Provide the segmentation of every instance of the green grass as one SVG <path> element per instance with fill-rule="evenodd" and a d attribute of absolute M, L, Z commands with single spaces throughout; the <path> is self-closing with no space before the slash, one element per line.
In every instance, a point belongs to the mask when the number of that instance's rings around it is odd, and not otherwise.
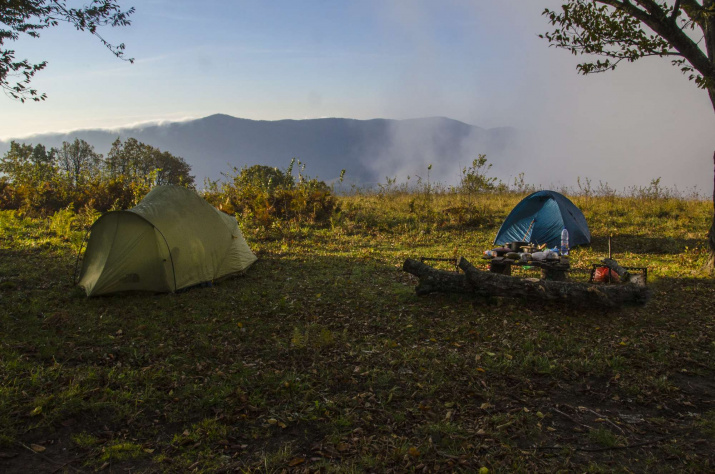
<path fill-rule="evenodd" d="M 268 232 L 243 224 L 244 234 L 260 259 L 245 275 L 175 295 L 135 294 L 88 299 L 71 283 L 83 220 L 64 211 L 47 219 L 30 219 L 9 211 L 0 212 L 0 454 L 0 470 L 19 469 L 31 461 L 50 472 L 59 467 L 44 457 L 74 468 L 92 470 L 107 465 L 136 472 L 182 472 L 316 470 L 344 472 L 428 470 L 474 472 L 485 466 L 492 472 L 592 471 L 707 471 L 715 468 L 712 405 L 715 341 L 715 281 L 702 270 L 708 256 L 703 244 L 713 213 L 712 203 L 648 197 L 572 197 L 585 214 L 593 236 L 593 245 L 572 251 L 575 279 L 586 280 L 589 267 L 607 253 L 610 234 L 615 258 L 624 266 L 647 266 L 654 297 L 647 307 L 604 311 L 501 298 L 486 301 L 450 295 L 415 296 L 416 279 L 400 270 L 405 258 L 465 256 L 478 265 L 503 219 L 522 196 L 510 194 L 470 195 L 391 192 L 340 197 L 340 210 L 325 227 L 286 222 Z M 46 446 L 41 458 L 21 446 Z"/>

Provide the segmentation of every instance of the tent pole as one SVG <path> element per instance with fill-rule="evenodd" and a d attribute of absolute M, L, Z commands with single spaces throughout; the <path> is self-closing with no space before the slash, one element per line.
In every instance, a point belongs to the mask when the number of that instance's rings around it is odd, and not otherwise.
<path fill-rule="evenodd" d="M 81 242 L 80 247 L 77 254 L 73 276 L 73 286 L 77 284 L 78 283 L 77 279 L 78 275 L 77 276 L 78 270 L 79 262 L 82 251 L 83 248 L 91 229 L 91 227 L 87 230 L 83 239 Z"/>
<path fill-rule="evenodd" d="M 176 276 L 175 270 L 172 253 L 171 254 L 171 249 L 166 238 L 162 232 L 155 226 L 152 227 L 161 235 L 165 242 L 167 250 L 169 254 L 171 264 L 172 268 L 172 272 L 174 283 L 174 291 L 172 292 L 176 293 L 177 289 Z"/>
<path fill-rule="evenodd" d="M 530 232 L 533 225 L 535 221 L 533 218 L 526 232 L 521 240 L 522 241 L 526 241 L 527 236 L 530 236 Z"/>

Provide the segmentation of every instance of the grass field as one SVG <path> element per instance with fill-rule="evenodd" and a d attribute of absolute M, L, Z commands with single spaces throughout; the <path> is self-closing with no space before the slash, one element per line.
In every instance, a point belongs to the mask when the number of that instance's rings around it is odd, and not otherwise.
<path fill-rule="evenodd" d="M 177 294 L 137 294 L 87 299 L 72 281 L 77 245 L 84 236 L 70 212 L 46 219 L 29 219 L 9 211 L 0 212 L 0 467 L 2 472 L 386 472 L 713 472 L 715 464 L 715 280 L 701 271 L 708 255 L 702 245 L 713 214 L 712 203 L 648 197 L 573 197 L 591 225 L 593 245 L 572 250 L 572 264 L 584 270 L 571 277 L 586 280 L 585 270 L 607 254 L 607 237 L 612 234 L 614 256 L 622 265 L 647 266 L 654 298 L 647 306 L 608 311 L 504 298 L 481 300 L 447 295 L 415 296 L 416 279 L 400 270 L 405 258 L 465 256 L 477 264 L 507 214 L 523 195 L 468 195 L 388 192 L 340 198 L 340 211 L 323 227 L 285 223 L 258 231 L 244 225 L 244 234 L 260 260 L 243 275 Z"/>

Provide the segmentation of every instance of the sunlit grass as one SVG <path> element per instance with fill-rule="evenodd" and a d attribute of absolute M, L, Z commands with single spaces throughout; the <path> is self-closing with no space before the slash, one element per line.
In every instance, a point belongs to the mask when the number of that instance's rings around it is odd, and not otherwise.
<path fill-rule="evenodd" d="M 404 258 L 464 256 L 479 266 L 505 216 L 525 195 L 512 193 L 471 195 L 398 191 L 340 196 L 339 211 L 326 223 L 282 222 L 279 231 L 255 231 L 244 221 L 244 233 L 260 260 L 243 276 L 174 295 L 131 294 L 89 299 L 72 282 L 78 244 L 84 236 L 83 223 L 66 212 L 43 219 L 30 219 L 16 212 L 0 211 L 0 446 L 3 452 L 30 453 L 19 445 L 62 439 L 79 462 L 72 466 L 98 468 L 107 463 L 148 471 L 325 469 L 345 472 L 435 470 L 474 472 L 487 465 L 494 470 L 540 472 L 573 469 L 569 456 L 579 452 L 582 465 L 606 471 L 616 463 L 638 472 L 641 466 L 620 447 L 679 432 L 667 449 L 701 467 L 713 462 L 712 414 L 700 404 L 712 386 L 714 342 L 715 284 L 702 268 L 708 256 L 703 242 L 714 211 L 710 202 L 648 196 L 571 196 L 587 217 L 594 240 L 590 246 L 573 249 L 572 264 L 585 272 L 607 254 L 610 235 L 614 258 L 626 266 L 647 266 L 655 298 L 646 308 L 600 311 L 503 298 L 486 301 L 448 295 L 414 296 L 415 279 L 400 270 Z M 682 467 L 654 444 L 640 448 L 651 470 L 664 472 Z M 572 279 L 586 279 L 587 273 L 573 272 Z"/>

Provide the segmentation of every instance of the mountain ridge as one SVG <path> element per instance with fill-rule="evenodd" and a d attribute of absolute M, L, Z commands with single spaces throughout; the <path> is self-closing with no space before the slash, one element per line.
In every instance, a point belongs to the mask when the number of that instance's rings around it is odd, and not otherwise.
<path fill-rule="evenodd" d="M 217 179 L 236 168 L 258 164 L 285 168 L 295 156 L 306 164 L 306 174 L 329 181 L 339 177 L 341 169 L 346 169 L 348 181 L 362 184 L 378 182 L 386 177 L 413 175 L 425 171 L 429 163 L 434 165 L 432 176 L 436 179 L 454 180 L 455 173 L 479 154 L 486 153 L 491 163 L 503 162 L 515 140 L 516 130 L 510 127 L 482 128 L 445 117 L 428 117 L 399 120 L 379 118 L 365 120 L 345 118 L 289 119 L 271 121 L 246 119 L 219 113 L 186 121 L 145 124 L 114 129 L 86 129 L 60 133 L 42 133 L 14 140 L 23 143 L 42 144 L 47 147 L 58 147 L 63 142 L 80 138 L 93 145 L 98 153 L 106 154 L 115 139 L 133 138 L 186 159 L 200 184 L 205 178 Z M 5 154 L 12 139 L 0 141 L 0 153 Z"/>

